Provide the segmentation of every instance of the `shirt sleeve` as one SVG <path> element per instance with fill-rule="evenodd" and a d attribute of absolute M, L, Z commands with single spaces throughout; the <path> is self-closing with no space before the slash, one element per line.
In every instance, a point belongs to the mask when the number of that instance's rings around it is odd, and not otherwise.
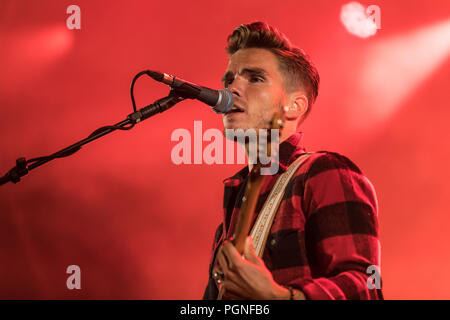
<path fill-rule="evenodd" d="M 380 261 L 380 249 L 378 219 L 378 206 L 376 194 L 373 186 L 356 165 L 347 158 L 337 153 L 327 152 L 313 160 L 304 180 L 302 206 L 306 217 L 305 232 L 305 239 L 308 258 L 311 269 L 311 277 L 295 279 L 289 285 L 302 291 L 308 299 L 383 299 L 381 288 Z"/>

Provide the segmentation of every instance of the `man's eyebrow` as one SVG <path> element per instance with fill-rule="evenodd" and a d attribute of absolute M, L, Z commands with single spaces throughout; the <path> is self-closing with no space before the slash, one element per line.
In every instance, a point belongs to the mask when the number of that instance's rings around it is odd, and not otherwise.
<path fill-rule="evenodd" d="M 242 69 L 241 74 L 251 74 L 263 76 L 267 76 L 268 74 L 269 73 L 265 70 L 264 69 L 255 67 L 256 68 L 246 68 Z M 229 71 L 225 73 L 225 74 L 222 78 L 222 82 L 224 83 L 227 79 L 234 75 L 235 74 L 231 71 Z"/>

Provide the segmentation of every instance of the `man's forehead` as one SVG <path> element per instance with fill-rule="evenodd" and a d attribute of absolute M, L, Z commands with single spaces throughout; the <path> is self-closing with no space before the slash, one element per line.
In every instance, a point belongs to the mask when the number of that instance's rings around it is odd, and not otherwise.
<path fill-rule="evenodd" d="M 250 48 L 248 49 L 242 49 L 231 55 L 229 58 L 227 69 L 227 72 L 239 73 L 243 69 L 262 69 L 269 73 L 273 73 L 278 71 L 278 62 L 274 54 L 268 50 L 264 49 L 256 48 Z"/>

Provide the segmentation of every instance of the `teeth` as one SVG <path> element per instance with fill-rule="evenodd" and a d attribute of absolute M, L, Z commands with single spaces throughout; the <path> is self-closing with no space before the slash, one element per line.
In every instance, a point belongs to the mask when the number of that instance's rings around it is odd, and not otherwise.
<path fill-rule="evenodd" d="M 230 110 L 225 113 L 240 112 L 244 112 L 243 110 L 237 107 L 233 106 Z"/>

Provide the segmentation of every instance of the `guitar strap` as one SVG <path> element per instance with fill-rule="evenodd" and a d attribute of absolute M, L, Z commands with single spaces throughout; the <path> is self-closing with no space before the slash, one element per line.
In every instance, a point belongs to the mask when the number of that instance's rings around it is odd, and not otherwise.
<path fill-rule="evenodd" d="M 288 183 L 301 165 L 313 152 L 303 154 L 296 159 L 283 174 L 279 176 L 259 214 L 250 234 L 252 237 L 255 250 L 258 256 L 262 257 L 267 239 L 275 216 Z"/>

